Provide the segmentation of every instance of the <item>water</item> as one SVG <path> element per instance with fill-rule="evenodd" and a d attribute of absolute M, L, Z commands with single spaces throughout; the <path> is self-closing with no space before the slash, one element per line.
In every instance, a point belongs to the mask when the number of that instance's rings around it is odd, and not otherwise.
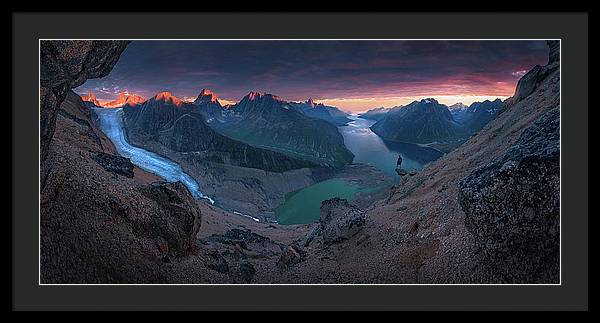
<path fill-rule="evenodd" d="M 318 220 L 320 215 L 320 207 L 322 201 L 336 197 L 352 200 L 358 192 L 367 192 L 375 190 L 377 188 L 365 188 L 355 184 L 349 183 L 340 179 L 332 179 L 317 183 L 302 189 L 289 193 L 286 197 L 286 201 L 275 210 L 279 223 L 283 225 L 312 223 Z"/>
<path fill-rule="evenodd" d="M 352 122 L 347 125 L 338 128 L 343 136 L 347 148 L 355 155 L 354 162 L 368 164 L 381 170 L 398 183 L 400 178 L 396 171 L 396 166 L 399 155 L 403 160 L 401 166 L 406 171 L 414 170 L 419 171 L 428 163 L 440 157 L 442 153 L 432 148 L 420 146 L 415 144 L 386 142 L 368 128 L 375 123 L 375 121 L 363 119 L 351 115 Z M 315 222 L 320 217 L 320 206 L 322 201 L 336 197 L 352 200 L 358 192 L 367 192 L 376 190 L 379 188 L 364 187 L 338 179 L 334 179 L 317 183 L 294 192 L 287 195 L 284 203 L 275 210 L 279 223 L 284 224 L 303 224 Z"/>
<path fill-rule="evenodd" d="M 353 121 L 346 126 L 338 127 L 344 138 L 346 147 L 355 155 L 354 162 L 367 164 L 375 167 L 383 171 L 388 175 L 398 181 L 399 175 L 395 172 L 398 156 L 402 156 L 402 160 L 401 168 L 409 172 L 413 170 L 420 171 L 427 163 L 437 159 L 443 154 L 435 149 L 414 144 L 385 142 L 369 128 L 376 122 L 373 120 L 368 120 L 359 118 L 355 116 L 349 116 Z"/>
<path fill-rule="evenodd" d="M 100 128 L 114 144 L 117 151 L 123 157 L 130 158 L 132 163 L 147 171 L 155 174 L 163 178 L 169 182 L 181 182 L 186 186 L 194 198 L 199 199 L 203 198 L 208 199 L 211 203 L 215 202 L 209 197 L 204 195 L 199 189 L 199 185 L 193 178 L 183 171 L 180 165 L 159 155 L 141 148 L 130 145 L 127 141 L 123 128 L 122 109 L 94 108 L 94 112 L 98 115 L 100 122 Z"/>

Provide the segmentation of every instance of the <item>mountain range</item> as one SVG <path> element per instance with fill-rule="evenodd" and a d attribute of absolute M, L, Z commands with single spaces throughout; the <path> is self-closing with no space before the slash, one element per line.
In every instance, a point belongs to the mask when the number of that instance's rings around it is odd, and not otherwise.
<path fill-rule="evenodd" d="M 161 151 L 165 148 L 172 152 L 193 153 L 198 160 L 202 160 L 278 172 L 294 169 L 317 166 L 310 162 L 292 157 L 276 152 L 251 146 L 240 141 L 232 139 L 217 132 L 207 124 L 204 117 L 196 105 L 182 100 L 167 92 L 161 92 L 141 104 L 124 106 L 124 119 L 128 137 L 133 144 L 155 151 Z"/>
<path fill-rule="evenodd" d="M 350 121 L 345 113 L 334 107 L 314 103 L 312 99 L 302 102 L 288 102 L 272 94 L 251 92 L 236 104 L 223 106 L 214 92 L 204 88 L 193 102 L 184 101 L 167 92 L 160 93 L 148 101 L 138 95 L 121 92 L 116 100 L 104 103 L 99 102 L 93 92 L 81 97 L 87 107 L 105 108 L 140 107 L 140 111 L 126 109 L 126 117 L 137 121 L 128 124 L 138 128 L 148 134 L 156 134 L 157 128 L 161 131 L 173 126 L 174 119 L 167 118 L 154 107 L 158 105 L 167 105 L 170 116 L 193 116 L 200 125 L 186 124 L 185 129 L 178 129 L 183 126 L 183 121 L 178 121 L 177 125 L 169 135 L 176 135 L 178 131 L 191 132 L 205 132 L 190 127 L 202 127 L 207 124 L 215 131 L 236 141 L 278 152 L 289 156 L 293 159 L 328 166 L 340 166 L 352 162 L 354 156 L 344 145 L 343 138 L 337 129 L 337 125 L 343 125 Z M 182 149 L 185 138 L 180 137 L 167 139 L 156 136 L 164 145 L 166 140 L 174 140 L 166 146 L 178 150 Z M 138 124 L 138 118 L 147 114 L 153 115 L 148 119 L 154 124 Z M 188 148 L 193 150 L 203 145 L 190 140 Z M 172 110 L 173 105 L 181 110 Z M 270 170 L 273 165 L 267 166 Z"/>
<path fill-rule="evenodd" d="M 290 156 L 329 166 L 340 166 L 352 162 L 354 155 L 345 147 L 343 138 L 335 125 L 345 121 L 346 116 L 332 115 L 330 111 L 340 111 L 335 108 L 318 105 L 314 108 L 309 108 L 312 99 L 303 104 L 287 102 L 275 95 L 257 92 L 250 92 L 241 100 L 237 103 L 226 107 L 221 106 L 216 96 L 208 90 L 203 90 L 194 102 L 211 126 L 216 130 L 231 138 L 259 147 L 281 152 Z M 316 117 L 307 111 L 314 111 L 322 117 L 325 112 L 329 122 L 320 117 Z"/>
<path fill-rule="evenodd" d="M 424 144 L 436 142 L 440 143 L 462 141 L 480 130 L 488 123 L 495 118 L 503 105 L 502 100 L 498 99 L 491 101 L 475 102 L 468 106 L 462 103 L 458 103 L 448 106 L 442 104 L 432 98 L 412 102 L 410 105 L 396 107 L 389 109 L 379 108 L 368 111 L 360 115 L 361 118 L 374 120 L 378 121 L 370 128 L 377 134 L 386 140 L 392 141 Z"/>
<path fill-rule="evenodd" d="M 124 92 L 120 92 L 118 97 L 115 100 L 103 103 L 100 102 L 96 97 L 94 93 L 90 92 L 87 95 L 81 96 L 81 98 L 87 107 L 113 108 L 120 108 L 126 105 L 135 105 L 140 104 L 146 101 L 146 99 L 138 95 L 132 94 L 127 94 Z"/>

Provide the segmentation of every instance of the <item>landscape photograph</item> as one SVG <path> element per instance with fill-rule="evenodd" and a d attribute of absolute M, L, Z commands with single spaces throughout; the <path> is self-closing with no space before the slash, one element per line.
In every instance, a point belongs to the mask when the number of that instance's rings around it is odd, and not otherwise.
<path fill-rule="evenodd" d="M 561 284 L 561 41 L 554 39 L 445 40 L 361 39 L 201 39 L 179 40 L 160 39 L 98 40 L 40 39 L 39 44 L 39 284 L 526 284 Z"/>

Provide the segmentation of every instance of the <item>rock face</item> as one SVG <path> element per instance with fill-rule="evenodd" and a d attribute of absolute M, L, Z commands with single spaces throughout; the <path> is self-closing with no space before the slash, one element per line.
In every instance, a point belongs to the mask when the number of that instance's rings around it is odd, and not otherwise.
<path fill-rule="evenodd" d="M 194 252 L 196 248 L 196 237 L 201 225 L 201 212 L 196 206 L 194 199 L 190 199 L 191 195 L 182 183 L 178 182 L 174 183 L 170 183 L 159 182 L 142 187 L 141 193 L 162 207 L 162 212 L 157 216 L 150 217 L 138 224 L 146 227 L 146 234 L 163 238 L 168 244 L 170 253 L 179 256 L 184 256 Z"/>
<path fill-rule="evenodd" d="M 418 143 L 422 144 L 436 142 L 443 142 L 459 139 L 463 134 L 460 125 L 455 121 L 447 107 L 434 99 L 429 98 L 419 101 L 415 101 L 406 106 L 395 108 L 386 113 L 384 118 L 375 123 L 370 129 L 385 140 L 397 142 Z"/>
<path fill-rule="evenodd" d="M 345 147 L 343 137 L 335 126 L 323 120 L 308 117 L 302 113 L 295 110 L 289 103 L 274 95 L 255 92 L 251 92 L 238 103 L 228 109 L 229 115 L 228 121 L 222 124 L 219 130 L 230 137 L 252 145 L 282 152 L 291 156 L 330 166 L 341 166 L 352 162 L 354 155 Z"/>
<path fill-rule="evenodd" d="M 361 230 L 366 221 L 366 216 L 364 212 L 344 199 L 336 198 L 324 201 L 323 201 L 321 206 L 319 224 L 319 230 L 325 244 L 328 245 L 342 241 L 353 236 Z"/>
<path fill-rule="evenodd" d="M 124 119 L 129 139 L 134 144 L 155 152 L 169 154 L 161 150 L 166 149 L 172 152 L 191 153 L 195 159 L 244 167 L 260 169 L 277 172 L 316 166 L 312 163 L 289 157 L 283 154 L 253 147 L 242 142 L 227 137 L 215 131 L 206 123 L 205 119 L 198 106 L 181 100 L 166 91 L 157 95 L 140 105 L 124 107 Z M 157 149 L 156 144 L 162 146 Z"/>
<path fill-rule="evenodd" d="M 56 115 L 61 104 L 70 90 L 84 83 L 87 79 L 103 77 L 109 74 L 121 54 L 127 45 L 129 41 L 65 41 L 43 40 L 40 44 L 40 141 L 42 161 L 46 158 L 49 144 L 54 132 Z"/>
<path fill-rule="evenodd" d="M 559 107 L 544 114 L 534 125 L 526 129 L 513 147 L 503 156 L 490 164 L 475 171 L 461 182 L 459 200 L 466 215 L 465 220 L 466 227 L 476 238 L 487 264 L 505 282 L 545 282 L 558 280 L 559 265 L 560 176 L 560 135 L 559 131 L 560 119 Z"/>
<path fill-rule="evenodd" d="M 117 108 L 122 107 L 126 105 L 135 105 L 143 103 L 146 100 L 142 97 L 134 94 L 126 94 L 123 92 L 121 92 L 116 100 L 115 100 L 99 105 L 105 108 Z"/>
<path fill-rule="evenodd" d="M 84 104 L 88 107 L 100 107 L 100 103 L 97 99 L 94 93 L 90 92 L 86 95 L 81 96 L 81 98 L 84 102 Z"/>

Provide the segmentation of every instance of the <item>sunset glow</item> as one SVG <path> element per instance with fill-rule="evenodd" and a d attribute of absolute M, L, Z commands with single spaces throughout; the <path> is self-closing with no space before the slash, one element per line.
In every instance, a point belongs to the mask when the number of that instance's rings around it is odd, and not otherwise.
<path fill-rule="evenodd" d="M 114 100 L 120 92 L 136 94 L 148 98 L 166 90 L 182 100 L 193 102 L 202 89 L 209 89 L 218 95 L 221 105 L 233 104 L 252 91 L 271 93 L 289 101 L 304 101 L 312 97 L 316 102 L 334 106 L 355 113 L 378 107 L 392 107 L 406 104 L 418 99 L 432 97 L 447 105 L 459 102 L 466 104 L 487 99 L 505 99 L 513 95 L 518 80 L 530 69 L 547 62 L 547 48 L 544 41 L 389 41 L 134 41 L 128 46 L 110 75 L 104 78 L 90 80 L 75 90 L 80 94 L 95 93 L 100 103 Z"/>

